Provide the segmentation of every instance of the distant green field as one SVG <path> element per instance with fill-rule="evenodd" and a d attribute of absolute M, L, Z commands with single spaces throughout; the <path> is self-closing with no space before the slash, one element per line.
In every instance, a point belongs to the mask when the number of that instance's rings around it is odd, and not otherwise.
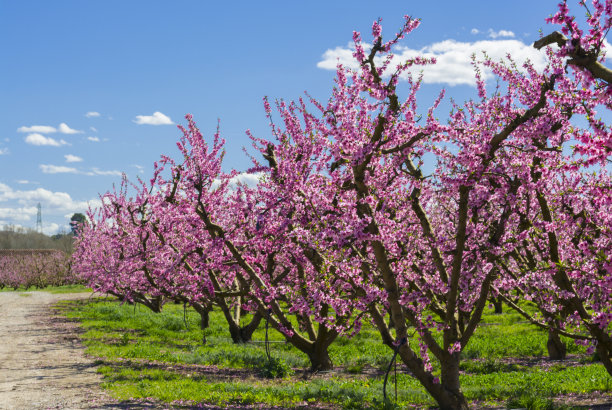
<path fill-rule="evenodd" d="M 211 327 L 204 332 L 209 343 L 202 347 L 202 332 L 198 327 L 199 316 L 188 308 L 185 319 L 182 305 L 167 304 L 161 314 L 155 314 L 143 307 L 99 299 L 99 300 L 63 302 L 58 306 L 65 315 L 79 320 L 85 332 L 82 336 L 88 354 L 98 358 L 105 387 L 119 400 L 146 398 L 177 405 L 203 403 L 225 406 L 245 405 L 322 408 L 383 408 L 383 380 L 392 352 L 382 344 L 376 330 L 366 324 L 358 335 L 351 339 L 341 338 L 329 347 L 335 371 L 311 375 L 306 372 L 310 362 L 303 354 L 284 342 L 281 334 L 270 331 L 272 361 L 268 361 L 264 348 L 264 322 L 254 334 L 254 343 L 233 345 L 221 313 L 213 311 L 211 315 Z M 509 311 L 499 316 L 487 311 L 480 327 L 463 353 L 461 382 L 466 396 L 475 406 L 507 406 L 511 408 L 545 409 L 570 408 L 553 401 L 553 398 L 573 393 L 612 392 L 612 380 L 601 365 L 585 353 L 584 349 L 567 340 L 569 357 L 567 361 L 553 362 L 546 360 L 546 333 L 522 322 L 521 316 Z M 419 408 L 435 405 L 416 380 L 411 377 L 403 366 L 397 365 L 397 398 L 396 402 L 394 375 L 391 371 L 387 393 L 397 408 Z"/>
<path fill-rule="evenodd" d="M 0 292 L 16 292 L 37 291 L 41 291 L 53 293 L 57 294 L 66 293 L 73 293 L 92 292 L 92 290 L 85 286 L 77 284 L 72 285 L 54 286 L 50 286 L 43 288 L 31 287 L 27 289 L 22 287 L 16 290 L 10 288 L 6 288 L 0 289 Z"/>

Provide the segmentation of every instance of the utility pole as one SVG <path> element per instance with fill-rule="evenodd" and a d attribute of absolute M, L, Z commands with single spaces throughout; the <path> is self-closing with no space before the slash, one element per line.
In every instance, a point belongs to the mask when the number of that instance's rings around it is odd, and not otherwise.
<path fill-rule="evenodd" d="M 36 230 L 37 232 L 42 234 L 43 233 L 42 222 L 42 210 L 41 203 L 38 203 L 37 208 L 37 213 Z"/>

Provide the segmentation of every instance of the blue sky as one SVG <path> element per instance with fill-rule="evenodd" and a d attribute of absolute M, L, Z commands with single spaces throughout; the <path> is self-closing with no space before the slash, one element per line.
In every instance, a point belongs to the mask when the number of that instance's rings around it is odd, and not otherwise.
<path fill-rule="evenodd" d="M 519 60 L 530 57 L 537 65 L 540 57 L 530 46 L 540 31 L 550 32 L 543 19 L 556 11 L 557 1 L 391 1 L 241 1 L 227 2 L 185 1 L 154 1 L 0 0 L 0 226 L 10 225 L 35 228 L 37 203 L 42 205 L 44 232 L 50 234 L 67 229 L 70 215 L 85 211 L 88 203 L 95 205 L 99 195 L 119 182 L 123 172 L 131 179 L 150 176 L 153 162 L 162 154 L 176 156 L 175 144 L 180 135 L 175 124 L 184 123 L 184 114 L 191 113 L 205 135 L 212 135 L 220 118 L 222 136 L 227 140 L 226 168 L 247 169 L 250 164 L 241 147 L 250 145 L 244 130 L 251 129 L 257 137 L 269 135 L 261 98 L 293 100 L 307 92 L 325 102 L 330 94 L 337 60 L 351 65 L 349 45 L 353 30 L 361 31 L 367 40 L 373 20 L 382 17 L 384 33 L 396 33 L 405 14 L 423 19 L 420 28 L 404 40 L 397 54 L 407 57 L 417 54 L 435 55 L 441 63 L 424 71 L 425 84 L 419 98 L 425 109 L 442 87 L 459 102 L 475 95 L 468 56 L 485 48 L 494 58 L 509 52 Z"/>

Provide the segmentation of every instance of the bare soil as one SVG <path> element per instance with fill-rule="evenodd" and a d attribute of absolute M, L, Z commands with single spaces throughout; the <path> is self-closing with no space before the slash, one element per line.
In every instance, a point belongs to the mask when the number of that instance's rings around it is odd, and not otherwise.
<path fill-rule="evenodd" d="M 51 305 L 59 300 L 87 298 L 90 294 L 53 294 L 45 292 L 0 292 L 0 409 L 109 409 L 126 407 L 117 404 L 100 389 L 101 376 L 96 373 L 96 367 L 91 359 L 85 357 L 84 350 L 75 332 L 75 325 L 65 320 L 58 320 L 52 316 Z"/>

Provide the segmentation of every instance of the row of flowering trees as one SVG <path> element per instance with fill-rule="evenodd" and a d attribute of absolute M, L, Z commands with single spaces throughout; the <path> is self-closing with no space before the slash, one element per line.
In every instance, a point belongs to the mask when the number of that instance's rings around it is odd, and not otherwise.
<path fill-rule="evenodd" d="M 273 138 L 250 137 L 261 156 L 250 171 L 261 177 L 256 187 L 236 183 L 239 173 L 222 171 L 223 141 L 217 133 L 209 146 L 189 115 L 178 146 L 183 159 L 161 158 L 150 181 L 124 182 L 120 189 L 103 195 L 102 208 L 91 212 L 76 245 L 75 267 L 94 288 L 159 310 L 165 299 L 177 300 L 195 306 L 206 326 L 208 313 L 215 305 L 224 313 L 234 342 L 247 341 L 263 317 L 310 359 L 313 371 L 333 367 L 327 349 L 339 335 L 355 335 L 364 320 L 374 324 L 387 344 L 443 409 L 468 408 L 459 381 L 460 354 L 477 328 L 489 299 L 500 299 L 550 333 L 553 346 L 562 334 L 594 348 L 612 375 L 610 323 L 612 319 L 612 190 L 610 164 L 612 141 L 609 127 L 596 113 L 611 108 L 610 72 L 602 63 L 603 38 L 612 23 L 612 3 L 594 0 L 588 15 L 588 32 L 582 32 L 563 2 L 549 22 L 562 25 L 562 32 L 543 37 L 534 46 L 545 48 L 549 65 L 539 73 L 528 63 L 518 69 L 510 58 L 505 63 L 486 60 L 474 65 L 479 99 L 454 106 L 445 123 L 434 116 L 444 93 L 421 115 L 415 98 L 421 82 L 406 75 L 413 66 L 436 63 L 420 57 L 396 65 L 391 49 L 420 23 L 410 17 L 392 39 L 384 43 L 379 22 L 373 23 L 373 44 L 365 46 L 358 32 L 353 35 L 359 70 L 338 66 L 335 89 L 326 105 L 313 99 L 276 103 L 278 122 L 272 121 L 272 107 L 265 101 Z M 489 93 L 479 70 L 493 71 L 501 86 Z M 396 90 L 400 78 L 408 78 L 408 94 L 401 100 Z M 423 168 L 423 158 L 436 158 L 435 170 L 428 175 Z M 254 313 L 246 324 L 240 315 L 245 309 Z M 531 302 L 538 314 L 524 308 L 523 301 Z"/>
<path fill-rule="evenodd" d="M 59 250 L 0 250 L 0 289 L 5 288 L 10 288 L 15 289 L 23 288 L 27 289 L 32 287 L 39 288 L 44 288 L 48 286 L 57 286 L 78 283 L 77 278 L 72 274 L 69 255 Z"/>

